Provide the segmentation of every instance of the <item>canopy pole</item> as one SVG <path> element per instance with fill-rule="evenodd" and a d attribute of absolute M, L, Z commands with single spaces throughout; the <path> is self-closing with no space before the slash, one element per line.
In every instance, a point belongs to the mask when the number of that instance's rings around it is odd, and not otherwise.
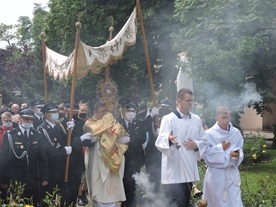
<path fill-rule="evenodd" d="M 71 121 L 73 117 L 74 98 L 75 94 L 76 76 L 78 56 L 79 42 L 80 41 L 79 39 L 80 29 L 82 25 L 79 21 L 76 24 L 76 29 L 77 29 L 76 33 L 75 42 L 74 63 L 73 68 L 73 75 L 72 80 L 71 93 L 70 108 L 69 121 Z M 70 155 L 67 155 L 66 159 L 65 174 L 65 182 L 69 181 L 68 180 L 68 171 L 69 167 Z M 67 143 L 67 147 L 71 145 L 71 141 L 72 129 L 68 129 Z"/>
<path fill-rule="evenodd" d="M 138 0 L 136 0 L 136 6 L 138 11 L 139 19 L 142 35 L 143 42 L 146 59 L 146 62 L 148 74 L 150 84 L 152 99 L 154 108 L 155 107 L 157 107 L 155 94 L 154 89 L 152 74 L 152 73 L 150 65 L 150 61 L 148 51 L 146 36 L 144 27 L 143 18 L 143 17 L 141 9 L 140 1 Z M 156 117 L 157 127 L 159 127 L 159 119 L 157 118 Z"/>
<path fill-rule="evenodd" d="M 113 23 L 113 19 L 112 17 L 111 24 L 111 25 L 109 29 L 109 36 L 108 41 L 111 41 L 113 37 L 113 34 L 112 34 L 114 30 Z M 106 67 L 106 81 L 109 81 L 110 77 L 110 64 L 111 66 L 110 62 Z"/>
<path fill-rule="evenodd" d="M 46 50 L 45 37 L 45 33 L 43 32 L 41 32 L 42 44 L 42 53 L 43 67 L 44 83 L 44 90 L 45 104 L 49 103 L 48 102 L 48 85 L 47 76 L 46 61 Z"/>

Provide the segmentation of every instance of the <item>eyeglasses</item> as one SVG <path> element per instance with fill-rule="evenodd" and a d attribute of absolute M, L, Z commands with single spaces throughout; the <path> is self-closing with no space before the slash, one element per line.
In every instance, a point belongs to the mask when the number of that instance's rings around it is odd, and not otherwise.
<path fill-rule="evenodd" d="M 222 119 L 226 120 L 230 120 L 231 118 L 231 116 L 222 116 Z"/>
<path fill-rule="evenodd" d="M 183 99 L 183 101 L 190 103 L 191 103 L 195 100 L 193 99 L 189 99 L 187 100 Z"/>

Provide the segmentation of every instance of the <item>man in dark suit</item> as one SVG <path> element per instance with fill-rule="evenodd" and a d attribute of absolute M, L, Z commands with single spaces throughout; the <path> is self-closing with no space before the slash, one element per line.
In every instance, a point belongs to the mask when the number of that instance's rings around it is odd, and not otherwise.
<path fill-rule="evenodd" d="M 34 206 L 37 206 L 39 199 L 38 188 L 39 190 L 39 181 L 42 186 L 47 186 L 49 178 L 47 161 L 46 156 L 45 149 L 43 146 L 41 133 L 33 128 L 34 112 L 30 109 L 24 109 L 19 112 L 20 117 L 19 120 L 19 126 L 10 131 L 4 132 L 3 138 L 2 147 L 0 155 L 0 170 L 3 174 L 7 175 L 5 180 L 2 180 L 2 182 L 8 185 L 10 181 L 14 184 L 16 182 L 20 183 L 25 186 L 21 198 L 33 199 Z"/>
<path fill-rule="evenodd" d="M 66 159 L 66 155 L 72 152 L 72 146 L 66 146 L 66 141 L 67 137 L 65 133 L 63 132 L 61 124 L 57 123 L 58 117 L 58 106 L 54 102 L 50 102 L 40 109 L 44 115 L 45 119 L 38 129 L 43 134 L 43 138 L 46 149 L 47 157 L 49 168 L 49 183 L 46 187 L 42 188 L 42 199 L 45 198 L 46 192 L 52 194 L 54 187 L 57 186 L 61 193 L 62 197 L 62 202 L 67 199 L 68 193 L 66 195 L 66 192 L 64 180 L 64 176 Z M 48 205 L 42 202 L 42 206 L 46 206 Z"/>
<path fill-rule="evenodd" d="M 79 103 L 74 103 L 73 108 L 73 120 L 70 121 L 73 126 L 73 130 L 71 135 L 71 139 L 72 153 L 70 154 L 68 174 L 68 181 L 67 185 L 69 192 L 69 203 L 75 204 L 78 199 L 78 206 L 84 206 L 89 202 L 84 199 L 86 198 L 85 193 L 81 196 L 82 200 L 78 198 L 78 194 L 83 192 L 79 192 L 79 188 L 81 183 L 81 176 L 85 169 L 84 162 L 83 146 L 86 146 L 86 143 L 90 146 L 90 142 L 86 142 L 81 142 L 80 137 L 83 133 L 83 127 L 85 122 L 87 118 L 88 105 L 85 103 L 77 104 Z M 57 121 L 62 127 L 68 137 L 67 131 L 69 120 L 67 116 L 61 118 Z M 63 107 L 70 111 L 70 102 L 64 102 Z"/>
<path fill-rule="evenodd" d="M 146 151 L 145 160 L 145 164 L 146 170 L 149 175 L 149 181 L 154 184 L 154 192 L 158 194 L 160 186 L 161 178 L 161 161 L 162 153 L 156 148 L 155 143 L 156 140 L 158 135 L 159 127 L 161 120 L 163 116 L 168 114 L 172 111 L 172 107 L 173 105 L 171 101 L 167 99 L 165 99 L 160 102 L 159 109 L 159 114 L 157 115 L 153 118 L 153 122 L 151 124 L 151 129 L 149 135 L 149 140 L 147 141 L 145 151 Z"/>
<path fill-rule="evenodd" d="M 128 149 L 125 153 L 125 170 L 123 179 L 126 196 L 126 201 L 122 202 L 122 207 L 136 207 L 136 203 L 135 192 L 136 188 L 135 185 L 135 181 L 132 175 L 136 173 L 140 173 L 140 169 L 144 164 L 144 150 L 142 145 L 146 140 L 146 134 L 151 128 L 152 116 L 156 114 L 153 113 L 145 118 L 144 122 L 138 119 L 135 119 L 136 115 L 136 104 L 129 100 L 124 103 L 121 106 L 123 118 L 118 120 L 128 133 L 130 137 L 130 141 L 129 144 Z M 155 112 L 156 113 L 156 109 Z"/>
<path fill-rule="evenodd" d="M 41 113 L 41 108 L 45 106 L 44 102 L 41 100 L 34 100 L 31 104 L 31 108 L 33 109 L 34 113 L 34 119 L 33 124 L 35 129 L 37 129 L 39 125 L 43 122 L 44 118 L 42 111 Z"/>

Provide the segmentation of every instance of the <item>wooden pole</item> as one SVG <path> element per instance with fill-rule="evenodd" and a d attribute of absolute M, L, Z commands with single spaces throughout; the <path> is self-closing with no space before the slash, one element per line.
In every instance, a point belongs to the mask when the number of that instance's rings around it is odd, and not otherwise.
<path fill-rule="evenodd" d="M 113 37 L 112 32 L 113 34 L 114 29 L 113 24 L 113 19 L 112 17 L 111 27 L 110 25 L 109 32 L 109 36 L 108 41 L 111 41 Z M 110 65 L 112 64 L 109 63 L 106 68 L 106 81 L 109 81 L 110 77 Z"/>
<path fill-rule="evenodd" d="M 69 121 L 71 121 L 73 117 L 74 100 L 75 92 L 76 78 L 77 64 L 78 58 L 79 40 L 79 35 L 81 26 L 82 26 L 80 22 L 78 21 L 76 24 L 76 29 L 77 29 L 76 33 L 75 42 L 74 61 L 73 70 L 72 84 L 71 89 L 71 93 L 70 108 Z M 68 180 L 68 173 L 69 167 L 70 155 L 67 155 L 66 161 L 65 172 L 65 182 L 69 181 Z M 72 129 L 68 129 L 67 143 L 67 147 L 71 145 L 71 141 Z"/>
<path fill-rule="evenodd" d="M 46 50 L 45 37 L 45 33 L 43 32 L 41 32 L 42 44 L 42 54 L 43 66 L 44 82 L 44 90 L 45 104 L 49 103 L 48 102 L 48 84 L 46 64 Z"/>
<path fill-rule="evenodd" d="M 143 42 L 146 59 L 146 62 L 148 74 L 150 84 L 152 99 L 154 108 L 155 107 L 157 107 L 155 94 L 154 89 L 153 81 L 152 77 L 152 73 L 150 65 L 150 61 L 148 51 L 146 36 L 144 27 L 142 11 L 141 10 L 140 0 L 136 0 L 136 5 L 138 13 L 139 19 L 142 35 Z M 156 119 L 157 125 L 159 128 L 159 122 L 158 118 Z"/>

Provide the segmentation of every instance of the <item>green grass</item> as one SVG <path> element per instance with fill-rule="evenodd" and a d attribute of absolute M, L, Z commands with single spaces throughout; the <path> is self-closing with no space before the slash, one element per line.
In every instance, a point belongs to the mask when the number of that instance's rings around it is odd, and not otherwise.
<path fill-rule="evenodd" d="M 276 168 L 276 149 L 266 150 L 266 156 L 262 157 L 262 161 L 257 163 L 247 164 L 242 164 L 240 167 L 241 178 L 242 180 L 241 184 L 242 198 L 244 207 L 276 207 L 276 173 L 275 175 Z"/>
<path fill-rule="evenodd" d="M 252 192 L 256 192 L 259 188 L 259 181 L 262 180 L 268 180 L 271 176 L 272 173 L 276 172 L 276 150 L 274 149 L 268 149 L 264 160 L 260 163 L 253 163 L 249 165 L 241 165 L 240 170 L 242 182 L 241 188 L 242 190 L 245 186 L 247 184 L 249 188 Z"/>

